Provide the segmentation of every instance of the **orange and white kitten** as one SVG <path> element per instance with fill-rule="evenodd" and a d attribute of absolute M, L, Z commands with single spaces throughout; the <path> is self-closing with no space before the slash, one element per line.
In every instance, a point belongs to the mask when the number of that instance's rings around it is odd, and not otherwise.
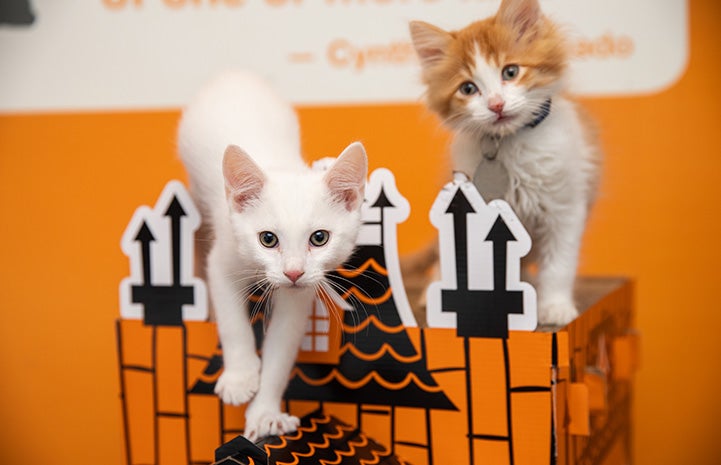
<path fill-rule="evenodd" d="M 503 0 L 495 16 L 475 22 L 460 30 L 449 32 L 427 23 L 416 21 L 410 24 L 412 40 L 422 66 L 422 78 L 427 88 L 426 103 L 454 133 L 451 151 L 454 170 L 462 172 L 472 179 L 486 201 L 501 197 L 512 206 L 533 239 L 532 260 L 537 262 L 538 322 L 543 325 L 564 325 L 577 315 L 573 292 L 579 250 L 588 212 L 594 199 L 598 180 L 598 149 L 590 123 L 580 113 L 575 104 L 562 94 L 568 58 L 563 36 L 556 25 L 542 14 L 537 0 Z"/>

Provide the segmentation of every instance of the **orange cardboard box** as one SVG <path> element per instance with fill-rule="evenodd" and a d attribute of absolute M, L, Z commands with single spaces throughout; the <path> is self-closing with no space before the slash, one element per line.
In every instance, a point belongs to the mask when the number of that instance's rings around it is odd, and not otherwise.
<path fill-rule="evenodd" d="M 335 272 L 348 285 L 343 300 L 357 308 L 344 311 L 341 302 L 318 300 L 286 394 L 286 409 L 298 416 L 310 415 L 297 433 L 265 443 L 270 463 L 400 463 L 418 465 L 447 464 L 616 464 L 630 461 L 630 430 L 633 375 L 637 362 L 636 338 L 633 328 L 632 283 L 622 278 L 587 278 L 579 280 L 578 299 L 584 312 L 566 328 L 543 332 L 508 330 L 496 336 L 489 333 L 479 338 L 466 328 L 419 327 L 410 319 L 404 290 L 398 274 L 398 256 L 392 231 L 404 217 L 402 202 L 387 171 L 370 176 L 363 238 L 351 262 Z M 195 321 L 179 317 L 195 315 L 181 308 L 185 304 L 199 305 L 205 295 L 202 286 L 195 296 L 166 293 L 168 287 L 182 288 L 189 278 L 182 270 L 166 275 L 175 277 L 171 285 L 158 286 L 147 271 L 152 263 L 150 253 L 130 254 L 135 278 L 146 281 L 120 285 L 135 291 L 124 303 L 144 304 L 143 320 L 124 317 L 116 322 L 128 465 L 213 463 L 213 450 L 243 433 L 244 407 L 224 406 L 212 391 L 223 366 L 214 323 L 204 321 L 200 312 Z M 150 247 L 141 233 L 148 223 L 159 229 L 163 224 L 132 220 L 127 233 L 136 240 L 138 251 Z M 181 196 L 167 196 L 167 188 L 153 211 L 144 207 L 137 211 L 151 218 L 154 211 L 165 215 Z M 192 250 L 179 250 L 171 262 L 173 267 L 191 266 L 179 257 L 192 255 Z M 345 440 L 346 450 L 328 439 L 356 432 L 361 439 Z M 174 249 L 180 235 L 166 234 L 168 241 L 152 245 Z M 330 432 L 319 435 L 319 427 L 332 424 Z M 262 338 L 262 321 L 256 321 L 257 336 Z M 192 205 L 182 205 L 192 219 Z M 162 297 L 147 299 L 153 291 Z"/>

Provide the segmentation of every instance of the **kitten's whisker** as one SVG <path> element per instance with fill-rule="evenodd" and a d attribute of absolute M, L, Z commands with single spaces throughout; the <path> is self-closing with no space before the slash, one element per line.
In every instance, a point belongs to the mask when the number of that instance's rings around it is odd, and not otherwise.
<path fill-rule="evenodd" d="M 234 280 L 235 285 L 245 281 L 250 283 L 237 289 L 234 295 L 235 304 L 242 308 L 246 308 L 248 312 L 248 316 L 251 322 L 260 312 L 264 312 L 264 330 L 265 330 L 269 319 L 271 298 L 272 297 L 273 287 L 267 278 L 258 273 L 256 276 L 249 276 L 245 274 L 239 279 Z M 256 301 L 252 301 L 252 296 L 259 291 L 262 291 Z"/>
<path fill-rule="evenodd" d="M 365 290 L 352 280 L 339 275 L 335 275 L 336 279 L 344 283 L 346 283 L 352 287 L 356 288 L 360 292 L 367 298 L 372 299 L 373 297 L 370 293 Z M 383 288 L 383 283 L 379 280 L 370 278 L 370 280 L 374 282 Z M 334 282 L 333 280 L 329 280 L 334 284 L 338 286 L 339 289 L 343 289 L 339 282 Z M 366 271 L 360 276 L 366 276 L 366 274 L 371 272 Z M 352 292 L 350 295 L 353 296 Z"/>
<path fill-rule="evenodd" d="M 329 318 L 333 318 L 337 323 L 339 328 L 342 328 L 343 321 L 340 317 L 339 309 L 332 296 L 326 288 L 325 289 L 326 283 L 323 281 L 318 281 L 314 286 L 316 294 L 326 308 L 328 312 Z M 331 290 L 330 292 L 335 292 Z"/>
<path fill-rule="evenodd" d="M 382 275 L 378 272 L 368 268 L 358 275 L 368 278 L 380 286 L 383 286 L 384 283 L 380 280 L 372 277 L 373 275 L 378 276 Z M 344 268 L 348 271 L 357 271 L 361 268 L 357 267 L 355 268 Z M 341 279 L 347 280 L 349 279 L 345 278 L 338 273 L 335 274 Z M 363 289 L 358 288 L 361 290 Z"/>
<path fill-rule="evenodd" d="M 352 322 L 353 326 L 357 326 L 360 321 L 356 312 L 358 308 L 363 308 L 363 304 L 357 298 L 356 300 L 358 304 L 356 305 L 351 304 L 351 310 L 343 310 L 339 312 L 333 312 L 339 327 L 342 328 L 345 323 L 345 316 L 347 311 Z M 329 280 L 327 280 L 322 283 L 325 288 L 325 293 L 332 293 L 330 292 L 339 293 L 334 289 L 338 289 L 341 291 L 338 295 L 342 295 L 346 292 L 340 285 Z M 354 294 L 349 294 L 349 299 L 347 300 L 355 299 Z M 356 337 L 354 333 L 353 338 L 354 343 Z"/>
<path fill-rule="evenodd" d="M 345 310 L 341 308 L 336 305 L 332 305 L 332 311 L 329 311 L 329 314 L 331 314 L 337 323 L 339 328 L 342 328 L 344 322 L 343 313 Z M 321 280 L 320 284 L 321 292 L 323 292 L 330 300 L 331 296 L 330 297 L 329 292 L 334 292 L 331 287 L 330 291 L 326 288 L 329 286 L 327 282 Z"/>
<path fill-rule="evenodd" d="M 366 318 L 369 315 L 364 303 L 355 295 L 351 292 L 348 292 L 348 297 L 347 299 L 356 312 L 362 310 Z M 349 288 L 354 288 L 361 292 L 366 298 L 367 296 L 369 300 L 373 298 L 371 295 L 352 281 L 341 276 L 336 275 L 336 278 L 350 285 Z M 341 284 L 332 280 L 327 280 L 330 287 L 340 290 L 341 295 L 347 293 L 347 289 L 344 289 Z M 358 314 L 357 316 L 354 311 L 351 317 L 355 325 L 359 324 Z M 376 304 L 372 305 L 377 309 L 378 308 Z"/>

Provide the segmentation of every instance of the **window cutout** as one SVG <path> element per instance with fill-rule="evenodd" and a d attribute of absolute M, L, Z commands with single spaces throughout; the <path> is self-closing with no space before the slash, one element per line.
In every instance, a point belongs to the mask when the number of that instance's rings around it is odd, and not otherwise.
<path fill-rule="evenodd" d="M 314 306 L 306 326 L 306 333 L 303 339 L 297 361 L 304 363 L 319 363 L 338 364 L 340 356 L 340 335 L 341 329 L 338 325 L 342 318 L 342 309 L 328 299 L 318 299 L 314 300 Z M 331 312 L 336 312 L 332 318 Z"/>

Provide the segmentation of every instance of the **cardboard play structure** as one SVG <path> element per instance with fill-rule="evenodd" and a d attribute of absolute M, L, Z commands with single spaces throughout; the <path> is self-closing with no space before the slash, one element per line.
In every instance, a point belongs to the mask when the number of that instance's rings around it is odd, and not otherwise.
<path fill-rule="evenodd" d="M 120 285 L 121 318 L 116 322 L 127 464 L 367 464 L 458 465 L 617 464 L 630 462 L 630 430 L 633 375 L 637 362 L 637 343 L 633 328 L 632 283 L 620 278 L 579 278 L 577 297 L 583 314 L 566 327 L 537 332 L 535 288 L 521 279 L 520 260 L 532 247 L 528 235 L 505 201 L 484 202 L 471 182 L 459 176 L 441 190 L 429 215 L 440 236 L 441 278 L 427 292 L 427 322 L 416 322 L 404 291 L 397 249 L 396 226 L 407 218 L 411 207 L 397 190 L 391 171 L 379 169 L 370 174 L 356 254 L 330 277 L 347 290 L 337 301 L 317 300 L 285 396 L 286 409 L 303 419 L 298 432 L 251 444 L 243 438 L 244 408 L 223 405 L 212 390 L 222 370 L 222 355 L 214 323 L 207 321 L 207 292 L 203 282 L 193 277 L 192 237 L 200 218 L 181 182 L 170 181 L 154 206 L 138 208 L 122 238 L 122 249 L 130 260 L 131 274 Z M 257 339 L 262 338 L 263 321 L 255 321 Z"/>

